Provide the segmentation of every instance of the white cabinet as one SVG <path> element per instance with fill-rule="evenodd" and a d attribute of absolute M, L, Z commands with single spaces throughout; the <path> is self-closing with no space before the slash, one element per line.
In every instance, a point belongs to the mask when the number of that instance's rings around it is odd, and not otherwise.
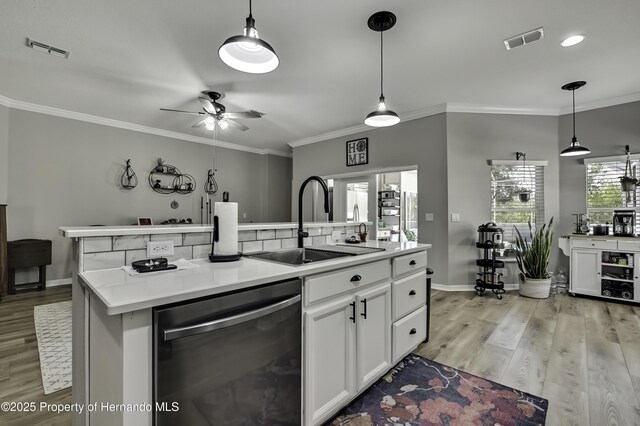
<path fill-rule="evenodd" d="M 391 367 L 391 288 L 389 284 L 384 284 L 358 294 L 356 298 L 356 303 L 360 310 L 357 320 L 357 330 L 356 337 L 357 341 L 356 350 L 357 380 L 357 389 L 361 390 L 368 386 Z"/>
<path fill-rule="evenodd" d="M 593 295 L 600 295 L 600 250 L 574 249 L 571 256 L 571 278 L 570 282 L 572 292 Z"/>
<path fill-rule="evenodd" d="M 391 367 L 391 291 L 389 282 L 364 290 L 352 295 L 341 298 L 305 312 L 305 424 L 312 425 L 324 420 L 328 414 L 333 413 L 359 391 L 370 384 Z"/>
<path fill-rule="evenodd" d="M 582 238 L 570 239 L 571 250 L 570 269 L 570 292 L 612 299 L 640 302 L 640 280 L 637 266 L 640 261 L 640 241 L 633 239 L 611 240 L 593 238 Z"/>
<path fill-rule="evenodd" d="M 355 392 L 355 376 L 354 372 L 355 354 L 355 325 L 354 321 L 355 301 L 354 296 L 346 296 L 306 312 L 304 320 L 305 331 L 304 352 L 305 362 L 304 373 L 305 390 L 304 401 L 305 411 L 304 416 L 306 425 L 312 425 L 347 402 Z"/>

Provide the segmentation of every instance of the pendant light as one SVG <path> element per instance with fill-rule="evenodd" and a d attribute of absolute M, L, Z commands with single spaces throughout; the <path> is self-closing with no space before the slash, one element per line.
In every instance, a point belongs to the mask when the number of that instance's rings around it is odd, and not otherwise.
<path fill-rule="evenodd" d="M 252 16 L 252 2 L 249 0 L 249 15 L 246 19 L 246 24 L 243 35 L 232 36 L 225 41 L 219 49 L 218 53 L 221 60 L 234 69 L 245 72 L 258 74 L 271 72 L 277 68 L 279 64 L 279 59 L 274 50 L 266 41 L 260 39 L 257 31 L 255 27 L 255 21 Z"/>
<path fill-rule="evenodd" d="M 392 28 L 396 22 L 396 17 L 393 13 L 386 11 L 382 11 L 374 14 L 368 20 L 368 25 L 371 30 L 380 32 L 380 50 L 381 62 L 380 60 L 381 92 L 377 110 L 368 114 L 364 121 L 365 124 L 374 127 L 385 127 L 394 125 L 400 122 L 400 119 L 396 113 L 387 108 L 383 91 L 383 32 Z"/>
<path fill-rule="evenodd" d="M 591 151 L 587 148 L 579 144 L 575 135 L 575 90 L 580 88 L 587 84 L 585 81 L 577 81 L 569 83 L 562 86 L 562 90 L 568 90 L 572 91 L 573 97 L 573 135 L 570 146 L 562 151 L 559 156 L 576 156 L 589 154 Z"/>

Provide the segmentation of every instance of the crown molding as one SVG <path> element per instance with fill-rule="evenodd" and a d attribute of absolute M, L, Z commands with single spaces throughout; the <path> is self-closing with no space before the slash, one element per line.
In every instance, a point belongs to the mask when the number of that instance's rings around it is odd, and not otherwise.
<path fill-rule="evenodd" d="M 70 119 L 117 128 L 128 130 L 181 140 L 203 144 L 234 150 L 264 155 L 268 154 L 288 157 L 292 157 L 292 153 L 271 149 L 261 149 L 235 144 L 228 142 L 150 127 L 136 124 L 67 110 L 36 104 L 15 100 L 0 95 L 0 104 L 10 108 Z"/>
<path fill-rule="evenodd" d="M 361 123 L 360 125 L 355 126 L 322 134 L 315 136 L 294 141 L 288 143 L 288 145 L 294 148 L 323 141 L 330 139 L 337 138 L 376 129 Z M 404 122 L 426 117 L 446 112 L 446 104 L 440 104 L 423 109 L 399 115 L 401 122 Z"/>
<path fill-rule="evenodd" d="M 635 92 L 630 94 L 616 97 L 608 98 L 591 102 L 586 103 L 576 106 L 576 112 L 586 111 L 596 109 L 619 105 L 628 103 L 640 101 L 640 92 Z M 572 107 L 568 106 L 566 107 L 560 108 L 558 115 L 564 115 L 572 113 Z"/>
<path fill-rule="evenodd" d="M 555 116 L 559 115 L 559 110 L 555 108 L 517 107 L 490 105 L 471 104 L 459 103 L 446 103 L 446 112 L 457 113 L 495 114 L 524 115 L 532 115 Z"/>

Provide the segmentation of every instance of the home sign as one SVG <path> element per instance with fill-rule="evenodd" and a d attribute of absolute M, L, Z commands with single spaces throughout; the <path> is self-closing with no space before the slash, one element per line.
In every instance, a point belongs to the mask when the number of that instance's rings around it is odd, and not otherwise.
<path fill-rule="evenodd" d="M 346 141 L 346 166 L 352 166 L 368 164 L 368 138 L 363 138 L 355 140 Z"/>

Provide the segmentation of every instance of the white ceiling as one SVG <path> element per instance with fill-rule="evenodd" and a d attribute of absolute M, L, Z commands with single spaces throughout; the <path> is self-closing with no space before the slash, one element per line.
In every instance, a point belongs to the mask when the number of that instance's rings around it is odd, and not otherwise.
<path fill-rule="evenodd" d="M 217 139 L 254 148 L 288 151 L 287 143 L 359 125 L 376 106 L 379 89 L 379 36 L 366 26 L 367 17 L 378 10 L 389 10 L 397 14 L 398 24 L 385 34 L 385 93 L 390 108 L 402 115 L 445 103 L 550 109 L 564 108 L 571 104 L 571 96 L 559 87 L 573 80 L 586 80 L 589 84 L 575 93 L 579 104 L 640 92 L 640 0 L 542 0 L 536 1 L 492 0 L 425 1 L 421 0 L 254 0 L 253 12 L 259 34 L 277 50 L 281 66 L 269 75 L 249 75 L 230 69 L 217 57 L 217 49 L 227 37 L 241 33 L 248 10 L 247 0 L 4 0 L 0 2 L 0 95 L 12 99 L 197 136 L 212 137 L 211 131 L 190 128 L 196 117 L 159 111 L 159 107 L 198 110 L 197 94 L 204 89 L 223 90 L 228 111 L 252 109 L 267 113 L 262 119 L 241 121 L 252 128 L 245 132 L 227 129 Z M 543 26 L 544 40 L 506 52 L 502 39 Z M 72 52 L 67 61 L 25 47 L 25 36 Z M 559 41 L 576 32 L 587 36 L 583 43 L 571 48 L 560 48 Z"/>

